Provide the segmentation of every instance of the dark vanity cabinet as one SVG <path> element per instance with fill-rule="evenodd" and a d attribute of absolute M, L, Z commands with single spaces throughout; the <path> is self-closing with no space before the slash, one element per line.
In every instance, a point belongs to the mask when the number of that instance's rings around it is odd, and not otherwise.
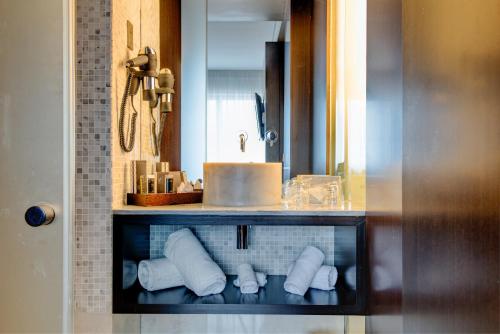
<path fill-rule="evenodd" d="M 113 221 L 113 313 L 166 314 L 218 313 L 225 314 L 299 314 L 322 315 L 365 315 L 366 297 L 366 267 L 365 222 L 364 213 L 330 212 L 321 213 L 284 211 L 268 212 L 239 212 L 167 211 L 142 209 L 136 210 L 118 210 L 114 212 Z M 289 243 L 314 240 L 329 243 L 327 258 L 338 268 L 339 276 L 335 289 L 331 291 L 324 291 L 309 289 L 304 297 L 287 293 L 282 286 L 287 276 L 268 274 L 268 284 L 259 290 L 258 294 L 242 295 L 232 282 L 236 276 L 228 275 L 226 287 L 221 294 L 200 298 L 185 287 L 181 287 L 149 292 L 142 288 L 137 279 L 132 286 L 125 289 L 123 285 L 123 261 L 133 261 L 137 263 L 142 260 L 161 256 L 161 246 L 164 241 L 158 241 L 158 231 L 162 231 L 163 238 L 167 234 L 183 227 L 188 227 L 197 233 L 220 233 L 225 233 L 223 237 L 217 236 L 216 241 L 224 240 L 223 244 L 213 246 L 217 251 L 223 249 L 225 256 L 252 251 L 259 255 L 283 262 L 279 254 L 261 254 L 271 249 L 264 245 L 273 244 L 274 237 L 277 243 L 270 247 L 280 247 L 289 256 L 296 253 L 297 248 L 292 245 L 285 246 Z M 249 245 L 247 250 L 238 250 L 236 246 L 237 226 L 249 226 Z M 255 241 L 260 233 L 268 233 L 264 241 Z M 346 271 L 350 271 L 350 279 L 346 280 Z M 272 231 L 279 231 L 282 235 L 275 235 Z M 331 238 L 321 235 L 331 233 Z M 217 255 L 213 259 L 218 262 Z"/>

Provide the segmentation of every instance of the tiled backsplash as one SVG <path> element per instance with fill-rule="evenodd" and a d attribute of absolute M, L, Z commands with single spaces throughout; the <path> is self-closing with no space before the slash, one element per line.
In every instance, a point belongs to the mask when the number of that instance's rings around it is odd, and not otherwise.
<path fill-rule="evenodd" d="M 249 248 L 245 250 L 236 250 L 236 226 L 197 225 L 189 227 L 200 240 L 209 253 L 227 274 L 236 274 L 237 266 L 242 263 L 249 263 L 253 265 L 255 270 L 264 272 L 268 274 L 281 275 L 286 275 L 287 266 L 297 258 L 305 247 L 309 245 L 315 246 L 322 250 L 326 256 L 325 263 L 333 265 L 334 259 L 335 227 L 329 226 L 315 226 L 311 227 L 301 226 L 254 226 L 249 229 Z M 188 226 L 173 225 L 152 225 L 150 231 L 150 258 L 163 257 L 164 242 L 171 233 Z"/>

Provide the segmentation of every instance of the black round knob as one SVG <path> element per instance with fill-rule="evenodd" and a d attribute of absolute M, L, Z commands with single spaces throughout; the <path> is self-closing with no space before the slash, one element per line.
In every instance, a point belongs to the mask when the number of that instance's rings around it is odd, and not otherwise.
<path fill-rule="evenodd" d="M 38 227 L 44 225 L 50 224 L 54 220 L 55 214 L 54 210 L 50 206 L 44 205 L 38 205 L 40 206 L 35 206 L 28 208 L 25 214 L 25 220 L 30 226 L 34 227 Z"/>

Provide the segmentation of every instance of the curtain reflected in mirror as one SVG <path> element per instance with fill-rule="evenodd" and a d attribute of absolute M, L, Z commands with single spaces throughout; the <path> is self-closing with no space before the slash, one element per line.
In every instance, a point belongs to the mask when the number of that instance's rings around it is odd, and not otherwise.
<path fill-rule="evenodd" d="M 255 93 L 263 97 L 265 93 L 264 70 L 208 70 L 207 87 L 207 162 L 265 162 L 265 142 L 260 138 L 258 117 Z M 244 150 L 241 144 L 241 135 L 244 135 Z"/>

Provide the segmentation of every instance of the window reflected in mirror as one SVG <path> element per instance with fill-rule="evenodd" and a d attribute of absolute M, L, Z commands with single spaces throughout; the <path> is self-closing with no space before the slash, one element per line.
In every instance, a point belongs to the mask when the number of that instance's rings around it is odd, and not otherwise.
<path fill-rule="evenodd" d="M 278 98 L 272 94 L 279 94 L 279 98 L 283 101 L 283 94 L 268 86 L 276 84 L 270 76 L 271 66 L 278 67 L 281 73 L 285 72 L 284 63 L 270 63 L 269 45 L 276 44 L 283 45 L 286 39 L 286 32 L 289 13 L 289 0 L 259 0 L 255 1 L 207 0 L 207 112 L 206 116 L 207 130 L 206 134 L 207 162 L 261 162 L 282 161 L 283 151 L 282 128 L 270 129 L 270 118 L 274 117 L 279 119 L 283 117 L 284 110 L 269 106 L 268 102 Z M 277 150 L 278 154 L 271 158 L 270 152 Z M 279 86 L 282 90 L 284 77 L 282 75 Z M 266 143 L 266 132 L 270 131 L 268 137 Z M 285 52 L 282 45 L 281 52 Z"/>

